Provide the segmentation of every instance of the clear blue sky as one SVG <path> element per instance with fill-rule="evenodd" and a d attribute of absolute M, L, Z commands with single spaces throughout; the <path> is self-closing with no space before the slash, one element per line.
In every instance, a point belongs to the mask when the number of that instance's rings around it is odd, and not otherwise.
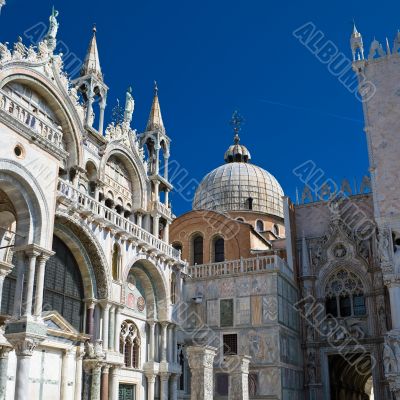
<path fill-rule="evenodd" d="M 83 59 L 91 34 L 92 23 L 97 23 L 99 52 L 106 83 L 110 88 L 108 102 L 108 121 L 117 98 L 124 99 L 126 87 L 132 85 L 136 104 L 132 125 L 140 131 L 144 129 L 151 103 L 153 79 L 158 80 L 161 105 L 165 124 L 172 141 L 171 158 L 179 163 L 196 180 L 200 180 L 206 173 L 223 163 L 223 155 L 233 136 L 229 122 L 233 110 L 238 109 L 245 119 L 241 137 L 251 152 L 253 162 L 274 174 L 287 194 L 295 199 L 296 186 L 302 191 L 303 185 L 292 173 L 293 168 L 310 158 L 331 178 L 339 181 L 343 178 L 360 181 L 368 169 L 368 162 L 361 103 L 292 34 L 294 30 L 310 20 L 347 56 L 351 57 L 349 42 L 353 17 L 362 33 L 367 50 L 374 36 L 383 42 L 387 34 L 391 43 L 400 24 L 399 2 L 373 1 L 270 1 L 204 0 L 200 2 L 155 0 L 151 1 L 54 0 L 54 5 L 60 12 L 60 27 L 58 38 L 68 45 L 70 51 Z M 25 30 L 41 21 L 47 23 L 53 1 L 32 1 L 8 0 L 0 16 L 0 41 L 14 42 Z M 174 212 L 178 215 L 192 207 L 185 197 L 176 192 L 172 197 Z"/>

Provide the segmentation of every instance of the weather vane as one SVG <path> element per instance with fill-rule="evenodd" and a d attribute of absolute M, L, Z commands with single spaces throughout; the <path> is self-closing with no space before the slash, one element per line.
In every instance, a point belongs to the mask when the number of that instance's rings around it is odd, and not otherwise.
<path fill-rule="evenodd" d="M 233 128 L 235 135 L 234 139 L 236 144 L 237 143 L 238 143 L 240 139 L 239 137 L 239 133 L 241 129 L 241 125 L 243 124 L 244 120 L 237 110 L 235 110 L 232 116 L 230 123 Z"/>

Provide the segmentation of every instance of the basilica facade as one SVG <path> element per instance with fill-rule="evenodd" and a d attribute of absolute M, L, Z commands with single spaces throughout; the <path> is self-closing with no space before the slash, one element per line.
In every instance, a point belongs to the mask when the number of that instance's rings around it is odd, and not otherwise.
<path fill-rule="evenodd" d="M 345 180 L 340 188 L 331 184 L 311 162 L 306 162 L 294 171 L 306 185 L 301 201 L 291 202 L 274 176 L 256 164 L 240 137 L 240 115 L 233 114 L 233 142 L 221 157 L 221 164 L 205 176 L 195 192 L 191 212 L 175 217 L 168 197 L 173 188 L 169 178 L 170 139 L 164 126 L 156 83 L 147 125 L 140 132 L 132 127 L 135 101 L 131 87 L 126 90 L 124 106 L 116 108 L 112 123 L 105 119 L 108 89 L 101 66 L 95 27 L 77 79 L 68 77 L 61 53 L 56 52 L 59 26 L 57 11 L 53 10 L 45 34 L 34 46 L 20 39 L 11 46 L 0 43 L 0 294 L 0 400 L 143 400 L 166 399 L 386 400 L 400 399 L 400 233 L 399 116 L 400 35 L 385 50 L 375 39 L 366 58 L 361 35 L 355 27 L 351 37 L 354 71 L 360 84 L 371 173 L 355 189 Z"/>

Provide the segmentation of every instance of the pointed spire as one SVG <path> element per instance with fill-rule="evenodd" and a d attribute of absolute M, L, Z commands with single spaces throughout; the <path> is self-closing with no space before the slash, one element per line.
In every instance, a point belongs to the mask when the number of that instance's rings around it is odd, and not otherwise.
<path fill-rule="evenodd" d="M 351 49 L 352 51 L 353 61 L 363 60 L 364 58 L 364 51 L 362 37 L 361 33 L 359 33 L 355 24 L 354 19 L 353 20 L 353 29 L 350 40 Z"/>
<path fill-rule="evenodd" d="M 302 244 L 302 266 L 303 276 L 306 276 L 310 274 L 311 272 L 310 264 L 309 253 L 307 244 L 305 236 L 303 231 Z"/>
<path fill-rule="evenodd" d="M 103 80 L 100 63 L 97 44 L 96 35 L 97 30 L 95 24 L 93 27 L 93 33 L 91 41 L 90 41 L 86 56 L 81 71 L 81 76 L 89 75 L 91 74 L 96 75 L 98 79 Z"/>
<path fill-rule="evenodd" d="M 158 95 L 158 88 L 157 83 L 158 82 L 154 81 L 154 95 L 151 109 L 149 117 L 146 128 L 146 131 L 154 131 L 158 130 L 165 131 L 165 129 L 162 118 L 161 112 Z"/>
<path fill-rule="evenodd" d="M 354 19 L 353 20 L 353 36 L 357 36 L 360 35 L 357 29 Z"/>
<path fill-rule="evenodd" d="M 391 52 L 388 38 L 386 36 L 386 52 L 388 56 L 392 53 Z"/>

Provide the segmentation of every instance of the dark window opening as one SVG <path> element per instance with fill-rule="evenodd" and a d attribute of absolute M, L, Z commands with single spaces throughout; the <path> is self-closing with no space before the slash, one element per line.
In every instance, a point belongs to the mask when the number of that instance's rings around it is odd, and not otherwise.
<path fill-rule="evenodd" d="M 237 355 L 237 334 L 227 334 L 223 335 L 223 354 L 226 355 Z"/>
<path fill-rule="evenodd" d="M 203 240 L 202 236 L 196 236 L 193 241 L 193 264 L 203 264 Z"/>
<path fill-rule="evenodd" d="M 214 245 L 214 261 L 217 262 L 222 262 L 225 260 L 224 251 L 224 240 L 223 238 L 219 238 L 215 240 Z"/>
<path fill-rule="evenodd" d="M 252 210 L 253 208 L 253 197 L 252 199 L 251 197 L 247 199 L 246 202 L 246 207 L 248 210 Z"/>
<path fill-rule="evenodd" d="M 84 291 L 82 279 L 78 265 L 73 255 L 66 245 L 54 235 L 53 242 L 53 250 L 56 254 L 49 259 L 46 264 L 44 286 L 44 296 L 43 305 L 49 310 L 54 310 L 58 312 L 73 326 L 80 332 L 82 331 L 82 326 L 84 311 Z"/>
<path fill-rule="evenodd" d="M 234 322 L 233 318 L 234 308 L 233 299 L 224 299 L 220 300 L 220 323 L 221 327 L 229 327 L 233 326 Z"/>
<path fill-rule="evenodd" d="M 229 386 L 229 375 L 225 373 L 220 373 L 216 374 L 216 393 L 220 396 L 228 396 Z"/>
<path fill-rule="evenodd" d="M 348 295 L 344 297 L 340 297 L 339 301 L 340 305 L 340 316 L 342 317 L 346 317 L 351 316 L 352 312 L 351 311 L 351 300 L 349 296 Z"/>
<path fill-rule="evenodd" d="M 333 317 L 337 317 L 338 316 L 337 309 L 337 302 L 336 297 L 332 297 L 334 298 L 328 298 L 326 301 L 326 313 L 332 315 Z"/>
<path fill-rule="evenodd" d="M 363 295 L 361 294 L 357 294 L 359 295 L 353 295 L 353 303 L 354 315 L 357 316 L 365 315 L 366 313 L 365 299 Z"/>

